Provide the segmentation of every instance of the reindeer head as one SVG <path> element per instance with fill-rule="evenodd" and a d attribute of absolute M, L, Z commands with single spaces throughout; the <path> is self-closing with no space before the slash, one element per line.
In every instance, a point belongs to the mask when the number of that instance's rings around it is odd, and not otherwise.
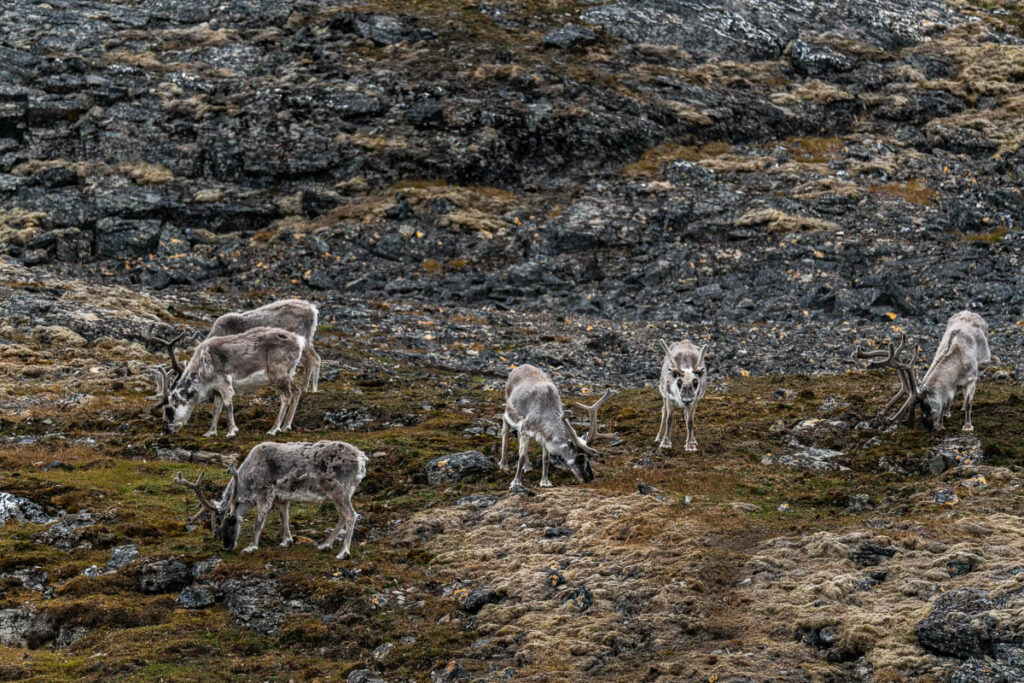
<path fill-rule="evenodd" d="M 176 434 L 188 421 L 199 398 L 194 378 L 190 376 L 182 376 L 174 386 L 167 390 L 163 411 L 163 429 L 164 433 Z"/>
<path fill-rule="evenodd" d="M 548 454 L 553 464 L 569 471 L 582 483 L 589 482 L 595 478 L 590 461 L 591 457 L 600 455 L 598 451 L 590 447 L 588 443 L 577 434 L 569 421 L 570 413 L 567 409 L 562 415 L 562 421 L 564 428 L 564 439 L 558 440 L 548 444 Z"/>
<path fill-rule="evenodd" d="M 231 476 L 231 482 L 228 487 L 225 496 L 226 500 L 221 500 L 222 510 L 219 524 L 215 535 L 221 539 L 223 550 L 232 550 L 236 548 L 241 524 L 237 501 L 238 497 L 238 470 L 233 464 L 228 466 L 228 471 Z"/>
<path fill-rule="evenodd" d="M 661 344 L 665 352 L 670 364 L 671 377 L 668 386 L 669 398 L 677 408 L 683 409 L 692 405 L 699 397 L 700 387 L 706 376 L 706 367 L 704 363 L 704 357 L 707 346 L 703 345 L 700 350 L 700 354 L 694 367 L 680 367 L 665 341 L 661 340 Z"/>

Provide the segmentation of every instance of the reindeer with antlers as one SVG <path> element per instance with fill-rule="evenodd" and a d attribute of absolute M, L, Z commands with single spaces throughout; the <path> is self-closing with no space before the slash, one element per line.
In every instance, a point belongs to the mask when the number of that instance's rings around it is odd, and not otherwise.
<path fill-rule="evenodd" d="M 170 387 L 166 383 L 162 403 L 164 410 L 163 428 L 166 432 L 175 433 L 187 422 L 197 404 L 212 395 L 214 399 L 213 420 L 205 436 L 215 436 L 222 406 L 227 409 L 228 439 L 238 434 L 233 411 L 233 397 L 235 392 L 271 386 L 277 390 L 281 404 L 277 418 L 269 434 L 290 430 L 302 392 L 292 378 L 302 356 L 305 343 L 304 338 L 285 330 L 267 327 L 257 327 L 239 334 L 209 338 L 197 346 L 188 364 Z"/>
<path fill-rule="evenodd" d="M 665 352 L 662 364 L 659 385 L 659 391 L 663 400 L 661 424 L 654 442 L 663 449 L 672 448 L 671 431 L 674 410 L 680 409 L 684 412 L 687 440 L 684 449 L 688 451 L 697 451 L 697 442 L 695 438 L 694 415 L 698 403 L 705 393 L 707 385 L 707 374 L 704 359 L 707 346 L 697 347 L 688 340 L 669 345 L 663 340 L 659 341 Z"/>
<path fill-rule="evenodd" d="M 237 545 L 241 523 L 253 507 L 257 509 L 253 540 L 242 552 L 257 551 L 261 534 L 270 510 L 276 507 L 281 517 L 282 536 L 281 547 L 288 547 L 294 543 L 289 524 L 289 503 L 318 503 L 331 499 L 339 514 L 339 521 L 318 549 L 329 551 L 344 528 L 345 536 L 342 549 L 335 558 L 342 559 L 349 556 L 352 537 L 359 516 L 352 504 L 352 497 L 366 473 L 367 455 L 349 443 L 337 441 L 322 441 L 314 443 L 261 443 L 252 449 L 240 467 L 229 466 L 230 480 L 219 499 L 211 502 L 202 491 L 203 472 L 194 483 L 187 481 L 179 471 L 172 481 L 194 491 L 200 503 L 200 510 L 188 520 L 193 524 L 207 514 L 214 537 L 220 539 L 225 550 L 234 549 Z"/>
<path fill-rule="evenodd" d="M 968 311 L 962 311 L 951 316 L 932 362 L 924 376 L 919 383 L 913 366 L 919 351 L 917 347 L 908 363 L 902 359 L 906 341 L 905 335 L 901 330 L 898 344 L 888 343 L 887 349 L 870 351 L 859 347 L 853 352 L 856 360 L 869 360 L 868 369 L 890 367 L 897 370 L 901 383 L 900 389 L 881 412 L 886 413 L 901 399 L 905 399 L 903 406 L 889 419 L 894 423 L 904 418 L 909 426 L 913 425 L 916 406 L 920 406 L 924 425 L 927 430 L 944 428 L 943 418 L 950 416 L 950 406 L 957 390 L 963 389 L 964 431 L 973 431 L 971 417 L 972 405 L 977 379 L 992 360 L 987 341 L 988 327 L 981 315 Z"/>
<path fill-rule="evenodd" d="M 590 445 L 598 435 L 597 412 L 600 406 L 616 394 L 608 391 L 592 406 L 577 404 L 590 414 L 590 423 L 586 439 L 581 439 L 571 425 L 568 412 L 563 407 L 557 388 L 543 371 L 531 365 L 523 365 L 510 372 L 506 387 L 506 407 L 502 419 L 502 442 L 499 466 L 502 471 L 508 471 L 507 458 L 509 428 L 516 428 L 519 441 L 519 456 L 515 474 L 509 489 L 521 488 L 521 473 L 530 469 L 528 451 L 530 439 L 534 439 L 540 443 L 542 451 L 541 487 L 552 487 L 548 474 L 549 457 L 557 466 L 569 469 L 580 482 L 591 482 L 594 478 L 589 458 L 600 454 Z"/>

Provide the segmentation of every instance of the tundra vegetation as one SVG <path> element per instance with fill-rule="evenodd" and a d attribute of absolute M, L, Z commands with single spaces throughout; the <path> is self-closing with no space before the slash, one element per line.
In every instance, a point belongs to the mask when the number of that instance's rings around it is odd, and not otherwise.
<path fill-rule="evenodd" d="M 1013 0 L 888 0 L 707 2 L 395 2 L 108 0 L 56 3 L 8 0 L 0 5 L 0 554 L 0 679 L 23 680 L 254 680 L 695 680 L 862 681 L 1023 679 L 1024 537 L 1021 255 L 1024 10 Z M 204 436 L 206 414 L 168 436 L 152 411 L 153 366 L 168 359 L 154 342 L 282 298 L 308 299 L 318 307 L 319 392 L 305 391 L 285 441 L 346 441 L 372 457 L 352 503 L 359 514 L 348 559 L 316 550 L 339 519 L 333 503 L 291 505 L 292 547 L 271 513 L 259 551 L 224 550 L 195 512 L 195 494 L 173 482 L 178 470 L 213 500 L 280 411 L 271 388 L 237 402 L 238 435 Z M 550 487 L 508 491 L 508 475 L 497 470 L 508 371 L 529 364 L 546 371 L 567 407 L 618 391 L 600 406 L 601 440 L 589 483 L 553 467 Z M 893 425 L 881 411 L 899 386 L 890 369 L 865 370 L 850 350 L 881 351 L 902 335 L 921 352 L 914 376 L 923 377 L 950 314 L 969 308 L 986 318 L 992 362 L 977 381 L 970 434 L 956 402 L 943 432 Z M 659 339 L 707 344 L 708 387 L 699 407 L 697 451 L 657 449 Z M 183 360 L 198 342 L 188 334 L 178 342 Z"/>

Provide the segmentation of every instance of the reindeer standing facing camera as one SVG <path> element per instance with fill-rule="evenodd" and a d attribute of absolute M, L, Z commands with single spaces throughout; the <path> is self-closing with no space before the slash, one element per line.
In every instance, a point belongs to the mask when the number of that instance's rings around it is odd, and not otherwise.
<path fill-rule="evenodd" d="M 676 409 L 682 409 L 684 413 L 687 439 L 684 449 L 688 451 L 697 451 L 697 442 L 695 438 L 694 416 L 697 404 L 704 395 L 707 387 L 707 374 L 704 360 L 706 345 L 698 348 L 687 339 L 669 346 L 661 339 L 661 345 L 665 352 L 662 364 L 659 385 L 659 391 L 663 399 L 660 428 L 654 442 L 663 449 L 672 448 L 671 431 L 673 414 Z"/>
<path fill-rule="evenodd" d="M 972 405 L 977 379 L 992 360 L 987 341 L 988 327 L 981 315 L 968 311 L 962 311 L 951 316 L 932 362 L 920 383 L 913 367 L 918 355 L 917 347 L 908 363 L 901 359 L 906 342 L 905 334 L 901 331 L 899 342 L 895 347 L 890 340 L 885 350 L 869 351 L 859 347 L 854 352 L 854 359 L 869 359 L 868 368 L 890 367 L 897 370 L 901 383 L 900 389 L 883 409 L 883 414 L 888 412 L 898 401 L 905 398 L 903 405 L 890 419 L 894 423 L 904 418 L 909 426 L 913 426 L 916 407 L 920 405 L 924 427 L 928 430 L 944 428 L 943 419 L 949 416 L 951 404 L 957 390 L 963 389 L 964 431 L 973 431 L 971 417 Z"/>

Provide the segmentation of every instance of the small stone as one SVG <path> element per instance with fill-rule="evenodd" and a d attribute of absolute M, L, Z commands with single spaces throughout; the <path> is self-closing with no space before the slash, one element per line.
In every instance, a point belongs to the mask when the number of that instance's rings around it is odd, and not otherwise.
<path fill-rule="evenodd" d="M 60 460 L 56 460 L 49 463 L 44 467 L 44 471 L 48 471 L 47 472 L 59 469 L 65 471 L 71 471 L 75 468 L 73 466 Z"/>
<path fill-rule="evenodd" d="M 179 590 L 188 585 L 193 580 L 188 568 L 181 560 L 170 559 L 151 562 L 143 566 L 140 573 L 140 588 L 143 593 L 152 594 L 169 592 Z"/>
<path fill-rule="evenodd" d="M 134 544 L 127 544 L 127 545 L 116 547 L 111 551 L 111 556 L 106 565 L 106 569 L 115 571 L 122 568 L 137 558 L 140 554 L 138 547 Z"/>
<path fill-rule="evenodd" d="M 377 661 L 384 661 L 394 650 L 396 646 L 393 643 L 385 642 L 374 649 L 372 653 L 373 658 Z"/>
<path fill-rule="evenodd" d="M 583 47 L 593 44 L 598 39 L 594 31 L 586 27 L 571 23 L 567 23 L 561 27 L 545 34 L 541 43 L 546 47 L 553 47 L 561 49 L 569 49 Z"/>
<path fill-rule="evenodd" d="M 470 614 L 475 614 L 481 610 L 485 605 L 500 602 L 503 596 L 497 591 L 487 587 L 461 592 L 467 589 L 460 589 L 454 593 L 460 609 Z"/>
<path fill-rule="evenodd" d="M 184 588 L 179 595 L 177 599 L 178 604 L 187 609 L 203 609 L 212 606 L 215 602 L 215 596 L 212 590 L 206 586 L 192 585 Z"/>
<path fill-rule="evenodd" d="M 748 512 L 759 512 L 763 509 L 757 505 L 745 502 L 732 502 L 730 504 L 733 509 L 742 510 Z"/>
<path fill-rule="evenodd" d="M 499 500 L 496 496 L 485 494 L 472 494 L 456 500 L 454 504 L 460 507 L 471 507 L 479 509 L 485 509 L 494 505 Z"/>
<path fill-rule="evenodd" d="M 953 489 L 942 489 L 936 492 L 933 499 L 935 503 L 949 506 L 953 506 L 960 502 L 960 498 L 951 490 Z"/>
<path fill-rule="evenodd" d="M 463 452 L 435 458 L 425 466 L 428 482 L 432 486 L 457 482 L 472 476 L 490 474 L 495 468 L 494 463 L 482 453 L 476 450 Z"/>
<path fill-rule="evenodd" d="M 960 482 L 962 486 L 969 488 L 984 488 L 989 486 L 989 485 L 986 479 L 983 475 L 978 474 Z"/>
<path fill-rule="evenodd" d="M 555 539 L 571 536 L 576 532 L 574 530 L 563 527 L 550 527 L 544 530 L 543 537 L 545 539 Z"/>
<path fill-rule="evenodd" d="M 346 679 L 347 683 L 387 683 L 385 679 L 381 678 L 369 669 L 359 669 L 352 671 Z"/>
<path fill-rule="evenodd" d="M 571 602 L 576 609 L 580 611 L 586 611 L 593 605 L 593 596 L 590 590 L 585 585 L 580 585 L 566 598 L 566 602 Z"/>
<path fill-rule="evenodd" d="M 783 512 L 791 512 L 792 509 L 789 503 L 783 501 L 777 508 L 778 511 Z"/>

